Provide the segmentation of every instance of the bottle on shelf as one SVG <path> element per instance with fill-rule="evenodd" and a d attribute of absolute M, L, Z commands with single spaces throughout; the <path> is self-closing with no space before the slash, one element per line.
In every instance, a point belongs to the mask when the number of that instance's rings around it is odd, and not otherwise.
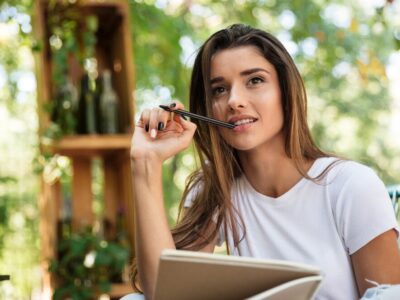
<path fill-rule="evenodd" d="M 82 78 L 81 83 L 81 87 L 78 114 L 78 133 L 85 134 L 94 134 L 98 133 L 96 122 L 96 85 L 95 80 L 91 75 L 85 74 Z"/>
<path fill-rule="evenodd" d="M 105 70 L 102 75 L 103 80 L 102 81 L 102 91 L 99 99 L 100 103 L 100 115 L 101 119 L 100 123 L 101 133 L 108 134 L 114 134 L 118 133 L 118 99 L 117 95 L 112 86 L 112 81 L 111 74 L 110 70 Z"/>
<path fill-rule="evenodd" d="M 100 98 L 103 91 L 103 79 L 101 75 L 102 74 L 99 74 L 96 79 L 95 84 L 96 82 L 96 91 L 95 100 L 96 110 L 95 114 L 96 118 L 96 125 L 97 131 L 98 133 L 102 133 L 102 126 L 101 124 L 102 120 L 101 113 Z"/>
<path fill-rule="evenodd" d="M 72 217 L 71 219 L 72 214 L 71 210 L 72 210 L 71 206 L 72 202 L 70 197 L 65 197 L 62 202 L 61 217 L 58 221 L 58 239 L 61 240 L 69 239 L 71 237 L 72 231 Z"/>
<path fill-rule="evenodd" d="M 64 134 L 74 134 L 76 131 L 76 115 L 78 107 L 78 92 L 76 88 L 73 84 L 70 78 L 67 78 L 65 83 L 59 90 L 56 94 L 56 102 L 53 111 L 52 119 L 60 126 L 61 130 Z"/>

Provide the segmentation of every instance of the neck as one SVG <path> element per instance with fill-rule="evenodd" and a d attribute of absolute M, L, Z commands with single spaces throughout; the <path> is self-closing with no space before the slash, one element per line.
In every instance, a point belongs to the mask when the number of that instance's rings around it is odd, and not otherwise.
<path fill-rule="evenodd" d="M 303 177 L 296 167 L 295 161 L 286 155 L 284 148 L 283 140 L 281 145 L 264 146 L 253 150 L 239 153 L 239 158 L 243 169 L 247 179 L 253 187 L 256 190 L 262 194 L 275 198 L 281 196 L 293 187 Z M 312 161 L 305 161 L 301 167 L 306 171 L 312 166 Z"/>

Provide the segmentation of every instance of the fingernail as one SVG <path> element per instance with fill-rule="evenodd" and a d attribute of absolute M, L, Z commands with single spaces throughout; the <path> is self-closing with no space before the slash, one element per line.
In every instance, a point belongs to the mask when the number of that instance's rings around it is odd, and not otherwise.
<path fill-rule="evenodd" d="M 164 123 L 163 122 L 159 122 L 158 125 L 158 129 L 159 131 L 163 130 L 164 126 Z"/>
<path fill-rule="evenodd" d="M 172 108 L 176 107 L 176 103 L 172 103 L 172 105 L 171 103 L 169 107 Z"/>
<path fill-rule="evenodd" d="M 181 115 L 181 119 L 182 117 L 184 120 L 188 120 L 187 119 L 185 116 Z"/>
<path fill-rule="evenodd" d="M 154 138 L 152 139 L 156 138 L 157 134 L 157 131 L 154 129 L 152 129 L 150 133 L 151 138 Z"/>
<path fill-rule="evenodd" d="M 146 132 L 150 131 L 149 130 L 149 124 L 146 124 L 145 127 Z"/>

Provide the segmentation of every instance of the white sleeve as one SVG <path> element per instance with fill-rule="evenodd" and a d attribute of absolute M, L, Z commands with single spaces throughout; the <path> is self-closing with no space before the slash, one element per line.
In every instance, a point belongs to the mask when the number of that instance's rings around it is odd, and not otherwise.
<path fill-rule="evenodd" d="M 336 200 L 336 204 L 334 208 L 338 230 L 342 237 L 349 254 L 352 254 L 376 237 L 385 232 L 391 229 L 395 229 L 398 237 L 399 233 L 398 225 L 388 193 L 383 183 L 372 169 L 354 162 L 350 162 L 342 171 L 346 173 Z"/>

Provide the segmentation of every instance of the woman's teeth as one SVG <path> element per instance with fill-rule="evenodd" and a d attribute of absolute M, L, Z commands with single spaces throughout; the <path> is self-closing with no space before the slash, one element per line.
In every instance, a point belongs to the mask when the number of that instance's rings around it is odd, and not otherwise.
<path fill-rule="evenodd" d="M 254 119 L 244 119 L 234 122 L 234 125 L 237 126 L 245 124 L 251 123 L 255 121 Z"/>

